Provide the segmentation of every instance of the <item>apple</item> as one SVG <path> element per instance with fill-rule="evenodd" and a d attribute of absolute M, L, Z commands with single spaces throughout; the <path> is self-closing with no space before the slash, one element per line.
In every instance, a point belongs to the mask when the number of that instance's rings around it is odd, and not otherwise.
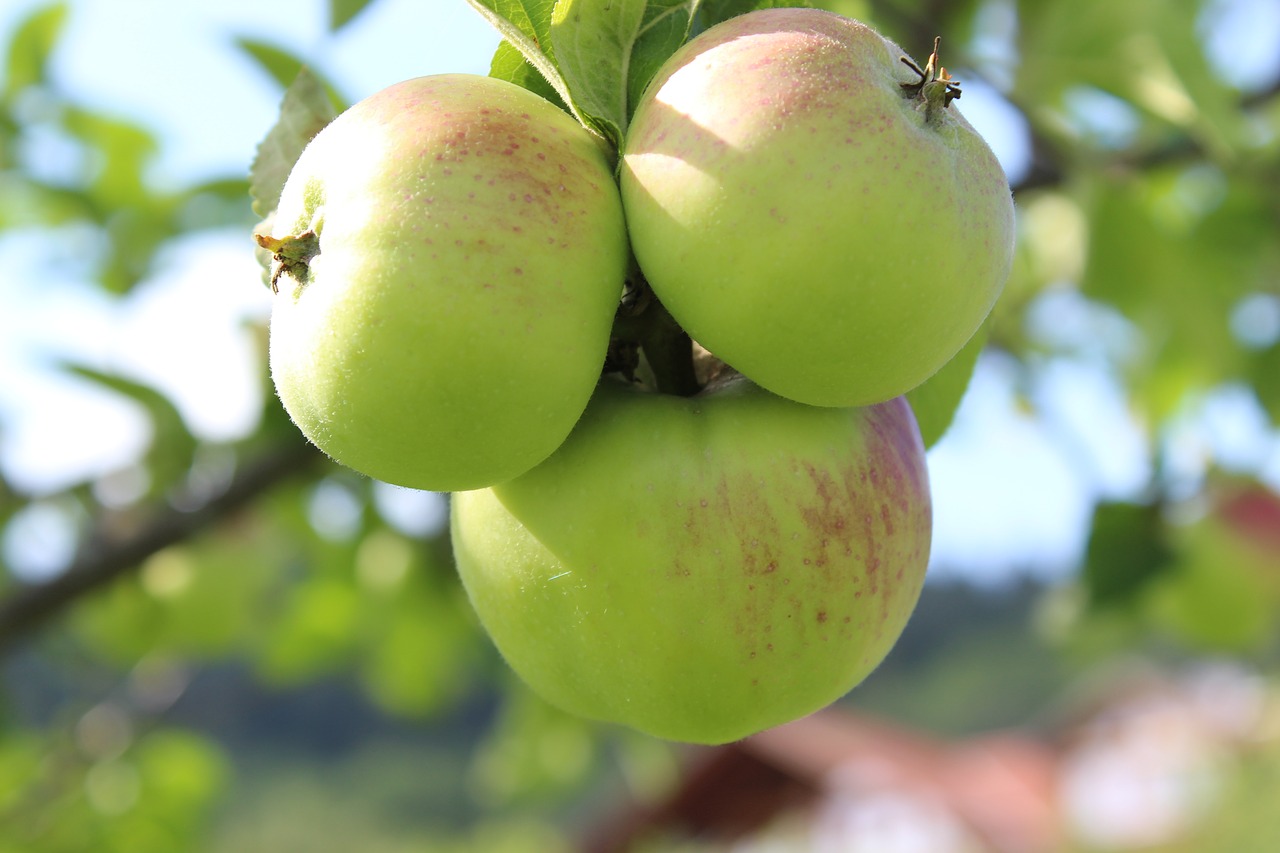
<path fill-rule="evenodd" d="M 861 23 L 822 10 L 787 8 L 751 12 L 712 27 L 686 44 L 663 65 L 638 104 L 624 142 L 620 184 L 633 250 L 654 292 L 695 340 L 753 380 L 784 397 L 815 405 L 848 406 L 879 402 L 903 394 L 926 379 L 957 353 L 989 313 L 1010 271 L 1015 216 L 1006 175 L 988 146 L 951 103 L 960 93 L 957 84 L 931 62 L 921 70 L 898 46 Z"/>
<path fill-rule="evenodd" d="M 302 432 L 333 459 L 372 477 L 403 486 L 439 491 L 482 487 L 519 475 L 555 451 L 579 418 L 599 377 L 629 258 L 620 200 L 609 159 L 595 137 L 548 101 L 508 82 L 473 75 L 449 74 L 412 79 L 388 87 L 346 110 L 311 141 L 290 173 L 272 223 L 258 241 L 275 254 L 269 364 L 280 400 Z"/>
<path fill-rule="evenodd" d="M 819 709 L 851 689 L 878 665 L 904 628 L 921 590 L 930 548 L 931 506 L 923 448 L 910 406 L 901 398 L 865 408 L 818 408 L 785 400 L 736 375 L 689 397 L 648 393 L 606 379 L 568 440 L 545 462 L 507 484 L 453 495 L 451 524 L 456 565 L 480 620 L 511 667 L 545 700 L 581 716 L 623 724 L 665 739 L 704 743 L 728 742 Z"/>

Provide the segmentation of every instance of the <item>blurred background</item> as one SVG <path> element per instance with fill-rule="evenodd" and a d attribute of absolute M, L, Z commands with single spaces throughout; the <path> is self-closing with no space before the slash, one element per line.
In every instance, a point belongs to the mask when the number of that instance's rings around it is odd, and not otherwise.
<path fill-rule="evenodd" d="M 273 398 L 264 362 L 269 295 L 254 257 L 246 174 L 288 83 L 305 62 L 348 104 L 402 78 L 447 71 L 485 73 L 499 37 L 461 0 L 291 0 L 172 4 L 154 0 L 6 1 L 0 17 L 0 851 L 554 851 L 559 850 L 1172 851 L 1280 849 L 1280 715 L 1277 646 L 1280 567 L 1280 5 L 1271 0 L 834 0 L 819 4 L 872 23 L 920 59 L 941 33 L 945 64 L 964 85 L 960 108 L 996 150 L 1014 188 L 1020 225 L 1016 264 L 955 421 L 929 454 L 937 526 L 929 582 L 906 634 L 882 667 L 830 710 L 724 749 L 689 749 L 566 716 L 530 696 L 510 675 L 475 623 L 451 566 L 445 497 L 371 483 L 308 450 Z"/>

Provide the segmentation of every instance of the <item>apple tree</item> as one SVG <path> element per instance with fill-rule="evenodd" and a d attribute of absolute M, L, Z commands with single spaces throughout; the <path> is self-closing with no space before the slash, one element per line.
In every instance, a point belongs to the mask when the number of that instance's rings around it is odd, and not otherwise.
<path fill-rule="evenodd" d="M 80 393 L 126 400 L 147 434 L 122 464 L 47 487 L 27 484 L 10 454 L 0 453 L 0 635 L 5 699 L 0 708 L 0 847 L 28 850 L 236 848 L 235 820 L 217 821 L 218 806 L 244 816 L 242 753 L 199 726 L 198 689 L 231 669 L 271 692 L 302 691 L 342 679 L 386 715 L 466 734 L 465 768 L 483 806 L 446 800 L 439 813 L 467 819 L 459 846 L 555 849 L 546 795 L 584 802 L 584 781 L 612 762 L 636 785 L 670 756 L 660 741 L 564 713 L 532 695 L 503 663 L 567 709 L 679 739 L 727 740 L 838 698 L 889 650 L 920 589 L 867 588 L 877 608 L 827 606 L 829 587 L 784 588 L 766 569 L 848 540 L 847 558 L 896 560 L 921 577 L 929 549 L 922 451 L 944 442 L 974 372 L 1003 383 L 1026 419 L 1053 431 L 1059 452 L 1085 470 L 1095 464 L 1054 395 L 1062 371 L 1091 370 L 1116 388 L 1146 464 L 1140 488 L 1090 488 L 1091 518 L 1072 572 L 1044 593 L 1056 641 L 1092 659 L 1155 644 L 1264 661 L 1276 642 L 1280 509 L 1280 66 L 1230 42 L 1266 11 L 1248 0 L 1112 4 L 1025 0 L 647 0 L 470 0 L 501 36 L 489 72 L 447 96 L 411 89 L 355 122 L 374 92 L 351 92 L 295 41 L 235 43 L 280 93 L 280 118 L 239 173 L 162 186 L 150 174 L 161 145 L 154 129 L 66 91 L 53 70 L 75 3 L 33 7 L 9 32 L 0 84 L 0 249 L 32 244 L 47 277 L 80 281 L 79 296 L 128 306 L 156 280 L 181 270 L 198 240 L 223 238 L 262 260 L 262 280 L 206 284 L 273 290 L 273 315 L 247 318 L 262 409 L 241 435 L 216 441 L 198 434 L 173 393 L 132 372 L 56 350 L 41 374 Z M 792 6 L 811 6 L 874 25 L 886 87 L 933 135 L 872 137 L 862 159 L 900 164 L 859 173 L 820 140 L 875 121 L 785 100 L 749 62 L 690 83 L 666 63 L 707 30 Z M 917 495 L 880 502 L 900 534 L 884 541 L 834 526 L 869 516 L 853 488 L 831 492 L 829 471 L 868 475 L 892 457 Z M 439 114 L 464 111 L 466 128 L 537 115 L 539 128 L 507 126 L 494 149 L 448 149 Z M 778 710 L 752 694 L 753 667 L 774 634 L 805 653 L 765 673 L 789 679 Z M 727 594 L 723 575 L 692 598 L 672 554 L 760 574 Z M 831 522 L 810 546 L 758 541 L 756 519 L 808 536 L 815 516 Z M 335 0 L 326 8 L 333 39 L 381 3 Z M 561 208 L 534 201 L 554 167 L 582 185 Z M 960 116 L 981 97 L 999 164 Z M 629 573 L 560 598 L 555 590 L 614 563 Z M 730 480 L 736 497 L 712 528 L 697 515 Z M 812 104 L 849 81 L 805 67 Z M 360 283 L 334 307 L 303 305 L 333 281 Z M 662 587 L 635 582 L 635 566 L 661 558 L 670 569 Z M 31 277 L 3 274 L 0 285 L 19 313 Z M 641 407 L 620 389 L 593 390 L 599 376 L 646 388 Z M 873 193 L 875 215 L 860 218 L 841 202 Z M 779 462 L 760 425 L 794 440 Z M 0 397 L 0 443 L 20 420 Z M 829 635 L 845 645 L 835 660 L 812 654 Z M 800 489 L 787 476 L 807 463 L 816 474 Z M 906 411 L 915 445 L 893 438 L 897 426 Z M 776 580 L 770 610 L 749 597 Z M 889 625 L 872 644 L 851 626 Z M 787 625 L 793 599 L 813 621 Z M 422 5 L 418 26 L 433 28 L 435 5 Z M 670 642 L 680 623 L 711 626 Z M 409 100 L 436 97 L 434 111 L 414 112 Z M 96 424 L 66 424 L 68 444 Z M 485 726 L 458 723 L 481 705 Z M 338 331 L 351 349 L 325 349 Z M 775 191 L 763 208 L 743 199 Z M 526 157 L 518 171 L 491 164 Z"/>

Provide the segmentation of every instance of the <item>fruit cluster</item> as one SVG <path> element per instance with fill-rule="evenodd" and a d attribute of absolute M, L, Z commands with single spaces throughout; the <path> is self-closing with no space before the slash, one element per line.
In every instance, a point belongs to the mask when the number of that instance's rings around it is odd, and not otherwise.
<path fill-rule="evenodd" d="M 452 493 L 452 534 L 459 573 L 481 620 L 510 665 L 541 695 L 567 710 L 677 740 L 723 743 L 831 703 L 869 673 L 889 651 L 914 607 L 929 558 L 931 507 L 921 437 L 904 394 L 946 364 L 976 331 L 998 296 L 1012 260 L 1013 210 L 1006 178 L 986 144 L 951 104 L 960 90 L 933 58 L 922 68 L 874 30 L 833 13 L 782 8 L 745 14 L 707 29 L 671 56 L 648 85 L 618 150 L 548 100 L 508 82 L 469 75 L 428 76 L 391 86 L 348 109 L 315 137 L 291 171 L 270 228 L 257 239 L 274 254 L 270 362 L 279 397 L 301 431 L 333 458 L 375 479 Z"/>

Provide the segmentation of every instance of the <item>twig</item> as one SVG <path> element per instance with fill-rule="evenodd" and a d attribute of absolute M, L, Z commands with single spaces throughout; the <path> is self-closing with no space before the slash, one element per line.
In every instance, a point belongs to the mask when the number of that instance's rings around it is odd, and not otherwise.
<path fill-rule="evenodd" d="M 12 649 L 16 642 L 45 624 L 82 596 L 101 587 L 134 570 L 149 557 L 165 548 L 191 538 L 323 458 L 314 447 L 299 441 L 277 448 L 242 467 L 224 490 L 190 512 L 169 508 L 160 510 L 136 532 L 124 539 L 102 542 L 90 537 L 93 547 L 84 550 L 65 571 L 52 580 L 41 584 L 16 587 L 0 600 L 0 655 Z"/>

